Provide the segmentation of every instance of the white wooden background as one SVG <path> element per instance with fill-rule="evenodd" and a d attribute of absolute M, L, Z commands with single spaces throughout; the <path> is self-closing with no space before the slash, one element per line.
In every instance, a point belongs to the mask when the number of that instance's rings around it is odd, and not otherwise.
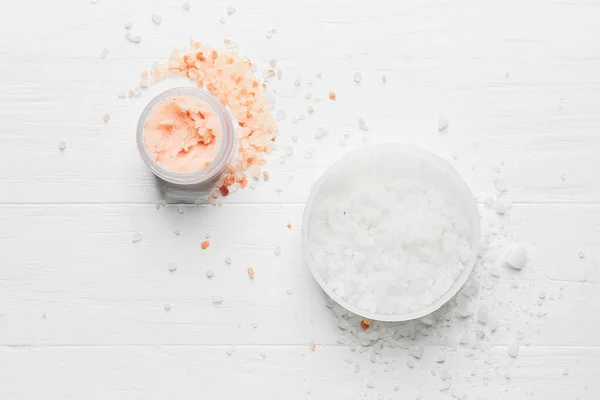
<path fill-rule="evenodd" d="M 345 152 L 368 143 L 404 141 L 427 148 L 453 161 L 478 197 L 495 194 L 493 179 L 499 169 L 507 181 L 513 206 L 506 217 L 530 254 L 525 271 L 500 280 L 499 285 L 519 284 L 535 298 L 541 283 L 564 294 L 561 300 L 547 303 L 547 315 L 521 327 L 530 344 L 513 360 L 505 354 L 514 332 L 501 328 L 493 339 L 492 353 L 511 373 L 511 379 L 493 378 L 486 387 L 478 377 L 462 387 L 471 399 L 600 399 L 600 182 L 600 2 L 596 0 L 423 0 L 351 2 L 344 0 L 275 1 L 271 0 L 236 1 L 237 12 L 220 23 L 228 2 L 191 0 L 191 11 L 183 11 L 180 0 L 101 0 L 93 6 L 89 0 L 28 0 L 5 4 L 0 29 L 0 320 L 0 400 L 33 399 L 413 399 L 419 391 L 424 399 L 450 396 L 438 391 L 439 377 L 432 376 L 434 349 L 413 370 L 401 364 L 392 374 L 337 341 L 339 331 L 322 294 L 301 260 L 300 229 L 303 204 L 318 175 Z M 261 67 L 276 58 L 284 77 L 272 87 L 278 92 L 276 110 L 284 110 L 279 147 L 267 166 L 272 180 L 228 197 L 224 207 L 186 206 L 182 216 L 175 205 L 155 209 L 160 196 L 135 147 L 135 123 L 147 100 L 174 82 L 157 85 L 139 98 L 117 100 L 117 92 L 134 87 L 141 71 L 190 37 L 217 45 L 229 37 Z M 480 366 L 461 356 L 446 361 L 453 371 L 477 372 Z M 143 42 L 136 46 L 125 39 L 124 21 L 132 21 Z M 294 132 L 301 138 L 284 164 L 278 162 Z M 317 111 L 305 121 L 294 126 L 290 118 L 304 112 L 310 103 Z M 318 142 L 312 135 L 319 124 L 328 127 L 331 137 Z M 449 131 L 440 135 L 436 128 L 439 114 L 450 119 Z M 318 105 L 303 98 L 307 90 L 324 99 Z M 349 357 L 364 367 L 358 375 L 344 360 Z M 204 252 L 198 246 L 208 232 L 213 245 Z M 359 132 L 357 117 L 365 117 L 371 131 Z M 225 302 L 215 308 L 209 297 L 221 293 Z M 362 71 L 363 83 L 355 85 L 351 75 Z M 152 13 L 164 17 L 160 27 L 151 22 Z M 179 263 L 176 273 L 166 269 L 170 259 Z M 255 267 L 256 279 L 248 280 L 246 267 Z M 144 240 L 133 245 L 132 233 L 141 232 Z M 351 135 L 345 148 L 337 145 L 345 133 Z M 462 331 L 450 328 L 451 339 L 457 341 Z M 329 90 L 338 94 L 335 103 L 326 99 Z M 111 52 L 105 61 L 99 57 L 104 46 Z M 372 391 L 364 385 L 369 378 L 378 384 Z M 264 36 L 269 28 L 278 29 L 271 40 Z M 213 280 L 205 277 L 208 267 L 216 271 Z M 67 141 L 66 151 L 58 151 L 59 140 Z M 108 112 L 113 118 L 105 125 L 101 116 Z M 279 258 L 272 253 L 277 244 L 283 249 Z M 405 350 L 396 349 L 398 359 L 405 360 Z M 234 260 L 229 267 L 222 260 L 228 255 Z M 229 357 L 226 350 L 235 344 L 237 350 Z M 299 91 L 293 86 L 293 79 L 301 79 Z"/>

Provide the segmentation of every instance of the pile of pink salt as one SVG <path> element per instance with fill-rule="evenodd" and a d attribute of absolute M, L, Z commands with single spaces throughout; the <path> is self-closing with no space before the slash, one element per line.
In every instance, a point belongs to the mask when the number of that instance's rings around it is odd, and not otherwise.
<path fill-rule="evenodd" d="M 219 51 L 195 41 L 191 41 L 189 46 L 186 50 L 174 49 L 167 64 L 157 62 L 150 71 L 143 72 L 141 76 L 140 87 L 144 88 L 168 77 L 185 77 L 195 82 L 198 87 L 203 88 L 220 100 L 227 108 L 232 118 L 237 123 L 236 130 L 237 148 L 231 161 L 222 177 L 216 181 L 216 186 L 208 200 L 215 204 L 219 195 L 225 195 L 247 186 L 249 176 L 258 179 L 262 174 L 262 166 L 265 162 L 264 155 L 274 149 L 277 130 L 271 111 L 272 106 L 263 91 L 267 86 L 254 75 L 256 68 L 248 59 L 243 58 L 234 51 Z M 226 39 L 225 44 L 232 43 Z"/>
<path fill-rule="evenodd" d="M 144 143 L 153 160 L 159 165 L 169 171 L 184 174 L 196 172 L 206 167 L 214 160 L 218 153 L 223 139 L 223 131 L 221 122 L 212 107 L 197 97 L 180 95 L 165 98 L 153 108 L 144 124 Z"/>

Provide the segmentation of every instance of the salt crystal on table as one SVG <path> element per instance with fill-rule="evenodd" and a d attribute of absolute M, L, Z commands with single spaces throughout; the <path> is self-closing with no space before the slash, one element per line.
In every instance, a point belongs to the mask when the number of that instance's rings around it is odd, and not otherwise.
<path fill-rule="evenodd" d="M 441 363 L 445 362 L 445 354 L 443 353 L 438 353 L 436 356 L 436 361 L 437 363 Z"/>
<path fill-rule="evenodd" d="M 298 136 L 297 134 L 292 134 L 291 138 L 293 142 L 297 142 L 299 137 Z"/>
<path fill-rule="evenodd" d="M 159 15 L 152 15 L 151 18 L 153 22 L 157 25 L 161 24 L 162 20 L 162 17 Z"/>
<path fill-rule="evenodd" d="M 136 232 L 132 235 L 132 239 L 133 243 L 136 243 L 142 240 L 143 237 L 141 233 Z"/>
<path fill-rule="evenodd" d="M 179 214 L 184 214 L 184 210 L 185 210 L 183 206 L 182 205 L 178 205 L 177 208 Z"/>
<path fill-rule="evenodd" d="M 491 268 L 490 266 L 489 274 L 493 277 L 497 278 L 501 276 L 501 271 L 499 267 L 495 265 L 494 264 Z"/>
<path fill-rule="evenodd" d="M 438 119 L 438 131 L 440 131 L 444 130 L 449 126 L 449 122 L 447 118 L 444 116 L 440 116 Z"/>
<path fill-rule="evenodd" d="M 493 207 L 495 202 L 493 198 L 488 196 L 484 199 L 484 203 L 489 207 Z"/>
<path fill-rule="evenodd" d="M 227 256 L 224 261 L 226 262 L 224 263 L 231 264 L 232 261 L 230 257 L 228 256 Z"/>
<path fill-rule="evenodd" d="M 366 386 L 371 389 L 375 387 L 375 383 L 371 380 L 369 380 L 366 382 Z"/>
<path fill-rule="evenodd" d="M 561 375 L 565 376 L 569 374 L 569 368 L 566 367 L 562 369 L 561 374 Z"/>
<path fill-rule="evenodd" d="M 167 311 L 170 311 L 172 307 L 171 304 L 168 303 L 164 305 L 164 309 Z"/>
<path fill-rule="evenodd" d="M 293 125 L 294 124 L 297 124 L 298 122 L 298 121 L 297 117 L 292 117 L 291 121 Z"/>
<path fill-rule="evenodd" d="M 190 2 L 188 1 L 184 1 L 181 5 L 184 10 L 189 11 L 190 9 Z"/>
<path fill-rule="evenodd" d="M 223 24 L 227 23 L 226 22 L 225 17 L 221 17 L 220 19 L 220 23 Z"/>
<path fill-rule="evenodd" d="M 133 23 L 128 21 L 127 23 L 126 21 L 124 25 L 125 29 L 130 29 L 134 26 Z"/>
<path fill-rule="evenodd" d="M 507 207 L 505 203 L 501 201 L 497 201 L 495 204 L 495 209 L 498 214 L 502 215 L 506 213 L 507 209 Z"/>
<path fill-rule="evenodd" d="M 500 177 L 495 180 L 495 186 L 498 191 L 502 192 L 506 192 L 507 190 L 507 185 L 505 180 L 501 177 Z"/>
<path fill-rule="evenodd" d="M 445 391 L 451 388 L 451 382 L 447 381 L 443 381 L 439 388 L 439 391 Z"/>
<path fill-rule="evenodd" d="M 286 292 L 289 296 L 290 295 L 293 293 L 292 289 L 287 289 Z"/>
<path fill-rule="evenodd" d="M 354 367 L 354 373 L 358 373 L 360 370 L 360 366 L 359 364 L 355 364 Z"/>
<path fill-rule="evenodd" d="M 362 80 L 362 74 L 360 72 L 356 72 L 353 76 L 353 79 L 355 83 L 360 83 Z"/>
<path fill-rule="evenodd" d="M 477 312 L 477 318 L 480 323 L 485 325 L 488 321 L 488 310 L 487 305 L 483 304 L 478 307 Z"/>
<path fill-rule="evenodd" d="M 103 120 L 104 122 L 108 122 L 109 121 L 111 117 L 110 114 L 107 113 L 103 115 Z"/>
<path fill-rule="evenodd" d="M 310 114 L 312 114 L 314 112 L 314 108 L 313 107 L 309 105 L 307 108 L 307 112 Z"/>
<path fill-rule="evenodd" d="M 97 4 L 100 0 L 90 0 L 90 3 L 93 4 Z"/>
<path fill-rule="evenodd" d="M 228 7 L 227 5 L 226 11 L 228 15 L 231 15 L 235 13 L 236 12 L 236 8 L 231 5 L 229 5 Z"/>
<path fill-rule="evenodd" d="M 66 146 L 66 142 L 62 140 L 59 142 L 59 146 L 58 146 L 61 151 L 65 150 Z"/>
<path fill-rule="evenodd" d="M 276 115 L 276 121 L 280 121 L 284 119 L 286 115 L 284 111 L 280 110 L 279 110 Z"/>
<path fill-rule="evenodd" d="M 175 229 L 174 232 L 175 235 L 179 236 L 180 234 L 180 230 L 179 229 Z"/>
<path fill-rule="evenodd" d="M 469 343 L 469 337 L 467 333 L 463 333 L 465 334 L 461 335 L 459 342 L 461 345 L 465 345 Z"/>
<path fill-rule="evenodd" d="M 547 290 L 545 289 L 541 289 L 538 296 L 539 299 L 545 299 L 547 295 Z"/>
<path fill-rule="evenodd" d="M 109 53 L 109 50 L 107 48 L 103 48 L 102 52 L 101 53 L 101 59 L 106 59 Z"/>
<path fill-rule="evenodd" d="M 211 302 L 214 304 L 219 304 L 223 302 L 223 297 L 220 295 L 212 295 L 211 298 Z"/>
<path fill-rule="evenodd" d="M 118 98 L 123 99 L 127 97 L 127 93 L 124 91 L 119 91 L 118 94 Z"/>
<path fill-rule="evenodd" d="M 170 261 L 167 263 L 168 269 L 171 273 L 172 272 L 176 271 L 178 267 L 177 268 L 177 263 L 173 261 Z"/>
<path fill-rule="evenodd" d="M 412 357 L 407 357 L 406 359 L 406 363 L 409 368 L 414 368 L 415 364 L 415 363 Z"/>
<path fill-rule="evenodd" d="M 230 347 L 226 350 L 227 355 L 232 355 L 237 349 L 238 348 L 234 345 Z"/>
<path fill-rule="evenodd" d="M 307 92 L 304 97 L 308 100 L 309 99 L 311 98 L 312 94 L 311 92 Z"/>
<path fill-rule="evenodd" d="M 314 98 L 314 100 L 317 104 L 318 103 L 321 101 L 321 98 L 317 96 L 317 97 Z"/>
<path fill-rule="evenodd" d="M 421 358 L 424 352 L 424 347 L 425 346 L 421 345 L 420 346 L 412 348 L 410 352 L 411 355 L 416 358 L 419 359 Z"/>
<path fill-rule="evenodd" d="M 206 269 L 206 275 L 209 279 L 210 278 L 214 277 L 215 274 L 213 270 L 212 269 L 208 269 L 207 271 Z"/>
<path fill-rule="evenodd" d="M 579 249 L 577 253 L 578 257 L 581 259 L 583 259 L 585 256 L 585 254 L 583 250 Z"/>
<path fill-rule="evenodd" d="M 274 249 L 274 254 L 278 256 L 281 254 L 281 246 L 276 246 Z"/>
<path fill-rule="evenodd" d="M 361 130 L 367 131 L 368 129 L 368 127 L 364 118 L 360 117 L 359 117 L 358 121 L 359 127 Z"/>
<path fill-rule="evenodd" d="M 519 344 L 515 342 L 515 343 L 510 344 L 507 349 L 507 352 L 510 357 L 515 358 L 517 357 L 519 349 Z"/>
<path fill-rule="evenodd" d="M 510 248 L 503 254 L 501 259 L 503 264 L 511 267 L 518 270 L 522 270 L 525 264 L 526 260 L 526 248 L 522 244 L 514 245 Z"/>
<path fill-rule="evenodd" d="M 442 368 L 440 372 L 440 378 L 444 381 L 451 379 L 452 377 L 448 370 L 446 368 Z"/>

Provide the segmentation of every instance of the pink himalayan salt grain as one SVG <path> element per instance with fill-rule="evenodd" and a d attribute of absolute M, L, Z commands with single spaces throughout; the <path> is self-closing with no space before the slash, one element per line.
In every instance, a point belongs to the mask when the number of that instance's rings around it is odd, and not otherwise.
<path fill-rule="evenodd" d="M 277 132 L 277 126 L 271 114 L 272 105 L 263 91 L 267 85 L 260 82 L 254 74 L 256 70 L 250 60 L 243 58 L 234 52 L 226 51 L 221 52 L 195 41 L 191 41 L 189 46 L 186 50 L 174 49 L 167 63 L 155 63 L 152 69 L 141 76 L 151 85 L 169 77 L 183 76 L 193 81 L 219 99 L 228 109 L 233 119 L 237 121 L 236 134 L 239 144 L 232 160 L 225 173 L 215 184 L 217 188 L 226 187 L 236 184 L 236 188 L 244 188 L 248 185 L 247 174 L 252 170 L 252 176 L 259 177 L 261 170 L 260 165 L 265 164 L 264 155 L 274 149 Z M 223 192 L 217 189 L 209 197 L 215 199 Z"/>

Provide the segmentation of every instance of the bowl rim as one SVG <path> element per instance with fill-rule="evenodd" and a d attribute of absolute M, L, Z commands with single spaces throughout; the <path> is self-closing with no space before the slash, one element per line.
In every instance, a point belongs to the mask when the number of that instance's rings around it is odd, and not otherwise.
<path fill-rule="evenodd" d="M 458 293 L 467 281 L 473 270 L 480 250 L 481 236 L 480 216 L 478 207 L 472 192 L 462 177 L 451 164 L 434 153 L 414 145 L 403 143 L 383 143 L 368 146 L 349 152 L 333 163 L 320 177 L 312 189 L 305 205 L 302 223 L 302 247 L 304 261 L 308 266 L 314 278 L 327 295 L 341 306 L 359 316 L 373 320 L 388 322 L 398 322 L 412 320 L 425 316 L 439 309 Z M 383 150 L 390 152 L 397 151 L 403 154 L 410 154 L 418 158 L 432 162 L 449 179 L 463 196 L 468 212 L 467 217 L 471 225 L 471 255 L 458 278 L 454 282 L 448 291 L 426 307 L 412 312 L 399 314 L 389 314 L 366 311 L 348 303 L 332 289 L 325 281 L 310 258 L 308 238 L 308 226 L 313 204 L 321 189 L 331 174 L 341 166 L 349 162 L 358 156 L 368 152 L 374 153 Z"/>

